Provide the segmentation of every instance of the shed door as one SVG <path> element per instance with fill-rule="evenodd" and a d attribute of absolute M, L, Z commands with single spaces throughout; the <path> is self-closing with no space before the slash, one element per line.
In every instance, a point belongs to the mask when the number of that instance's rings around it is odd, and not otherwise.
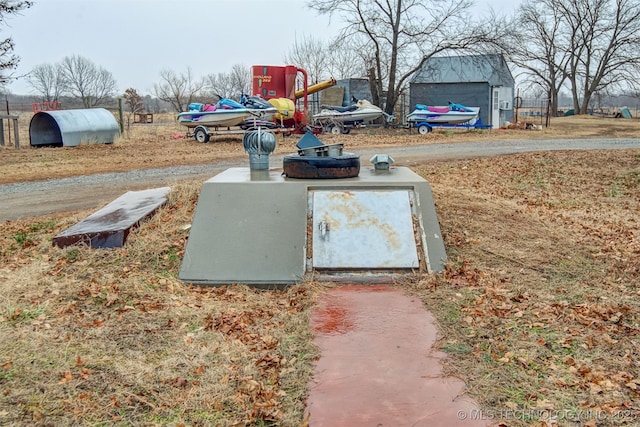
<path fill-rule="evenodd" d="M 491 123 L 494 129 L 498 129 L 500 126 L 500 117 L 499 100 L 500 102 L 499 93 L 499 89 L 495 88 L 492 91 Z"/>
<path fill-rule="evenodd" d="M 419 268 L 419 263 L 413 221 L 414 194 L 412 190 L 400 189 L 372 189 L 370 190 L 316 190 L 310 192 L 312 234 L 312 267 L 322 269 L 405 269 Z"/>

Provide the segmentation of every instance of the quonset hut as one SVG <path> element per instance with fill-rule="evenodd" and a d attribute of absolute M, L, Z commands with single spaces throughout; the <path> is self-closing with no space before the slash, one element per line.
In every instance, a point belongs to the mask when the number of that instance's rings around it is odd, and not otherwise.
<path fill-rule="evenodd" d="M 83 143 L 100 143 L 109 144 L 113 143 L 119 134 L 119 126 L 113 114 L 104 108 L 94 108 L 90 109 L 78 109 L 47 111 L 40 111 L 32 117 L 29 128 L 30 142 L 31 146 L 52 146 L 56 147 L 69 146 L 77 146 Z"/>

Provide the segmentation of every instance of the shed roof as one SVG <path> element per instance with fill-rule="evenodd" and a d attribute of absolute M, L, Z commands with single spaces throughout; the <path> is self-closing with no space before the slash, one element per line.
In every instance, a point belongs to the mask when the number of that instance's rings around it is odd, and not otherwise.
<path fill-rule="evenodd" d="M 411 80 L 411 83 L 455 83 L 486 82 L 491 85 L 514 86 L 514 79 L 502 54 L 485 54 L 483 55 L 451 56 L 445 57 L 435 57 L 429 58 L 415 74 Z"/>

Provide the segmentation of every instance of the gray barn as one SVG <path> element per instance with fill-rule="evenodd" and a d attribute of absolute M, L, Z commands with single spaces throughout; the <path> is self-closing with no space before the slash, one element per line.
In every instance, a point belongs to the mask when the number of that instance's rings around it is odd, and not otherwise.
<path fill-rule="evenodd" d="M 414 75 L 410 82 L 410 110 L 414 109 L 416 104 L 433 105 L 446 105 L 451 102 L 471 107 L 480 107 L 480 117 L 484 124 L 491 124 L 495 128 L 502 126 L 507 121 L 513 120 L 513 106 L 515 81 L 502 54 L 488 54 L 484 55 L 454 56 L 448 57 L 435 57 L 428 59 Z"/>

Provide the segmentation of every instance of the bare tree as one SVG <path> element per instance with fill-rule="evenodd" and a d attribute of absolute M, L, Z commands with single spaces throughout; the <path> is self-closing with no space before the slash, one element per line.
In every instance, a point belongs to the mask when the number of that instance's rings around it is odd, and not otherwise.
<path fill-rule="evenodd" d="M 560 89 L 566 84 L 571 92 L 575 114 L 586 114 L 595 95 L 638 89 L 637 75 L 640 70 L 640 39 L 637 35 L 640 31 L 640 3 L 636 0 L 528 0 L 518 9 L 516 22 L 522 36 L 511 43 L 510 59 L 528 74 L 532 81 L 536 81 L 546 88 L 551 99 L 553 113 L 557 112 Z"/>
<path fill-rule="evenodd" d="M 4 85 L 10 81 L 12 77 L 9 73 L 10 70 L 15 69 L 19 62 L 19 57 L 13 53 L 15 45 L 11 37 L 0 40 L 0 85 Z M 13 0 L 0 0 L 0 24 L 5 24 L 8 17 L 12 15 L 18 14 L 23 10 L 29 8 L 33 5 L 32 1 L 23 0 L 19 1 Z"/>
<path fill-rule="evenodd" d="M 143 109 L 149 112 L 158 113 L 165 111 L 164 106 L 160 103 L 165 104 L 164 102 L 159 100 L 157 97 L 153 97 L 150 95 L 145 95 L 143 99 Z"/>
<path fill-rule="evenodd" d="M 227 98 L 232 99 L 239 96 L 238 89 L 235 85 L 230 74 L 226 73 L 219 73 L 215 74 L 209 74 L 204 77 L 204 94 L 206 98 Z"/>
<path fill-rule="evenodd" d="M 125 90 L 123 97 L 128 108 L 131 113 L 141 113 L 144 109 L 144 105 L 142 97 L 138 93 L 134 88 L 129 88 Z"/>
<path fill-rule="evenodd" d="M 107 98 L 116 94 L 116 82 L 111 73 L 105 69 L 97 66 L 90 60 L 81 56 L 74 55 L 63 59 L 60 65 L 61 72 L 64 77 L 66 87 L 69 94 L 74 97 L 82 99 L 85 108 L 89 108 L 98 105 Z"/>
<path fill-rule="evenodd" d="M 339 14 L 346 24 L 340 35 L 340 40 L 347 40 L 352 37 L 363 37 L 367 43 L 367 47 L 373 54 L 373 60 L 368 72 L 374 90 L 372 94 L 373 102 L 384 107 L 385 112 L 392 115 L 395 105 L 411 76 L 432 56 L 449 51 L 469 49 L 480 44 L 495 41 L 494 27 L 470 22 L 467 11 L 472 4 L 471 0 L 315 0 L 307 2 L 308 6 L 322 14 Z"/>
<path fill-rule="evenodd" d="M 328 62 L 328 75 L 337 79 L 358 78 L 367 77 L 367 64 L 373 63 L 374 58 L 365 47 L 367 43 L 355 37 L 348 38 L 350 39 L 332 41 L 326 48 L 326 54 L 330 59 Z"/>
<path fill-rule="evenodd" d="M 510 34 L 514 37 L 507 43 L 508 59 L 521 70 L 530 86 L 538 85 L 549 98 L 551 114 L 555 116 L 558 112 L 560 91 L 567 79 L 567 68 L 570 56 L 568 50 L 562 46 L 566 38 L 565 27 L 562 16 L 552 4 L 554 0 L 543 0 L 535 1 L 529 0 L 520 6 L 512 23 L 514 27 Z"/>
<path fill-rule="evenodd" d="M 196 80 L 193 75 L 191 69 L 187 68 L 185 72 L 179 75 L 170 70 L 163 70 L 160 72 L 161 82 L 154 85 L 154 93 L 157 98 L 165 102 L 169 103 L 176 112 L 186 111 L 189 104 L 193 102 L 199 96 L 201 96 L 201 92 L 204 86 L 204 79 Z"/>
<path fill-rule="evenodd" d="M 252 76 L 249 68 L 241 64 L 237 64 L 232 67 L 231 73 L 224 73 L 210 74 L 204 77 L 204 87 L 207 97 L 219 97 L 233 99 L 239 99 L 242 94 L 247 94 L 251 92 Z"/>
<path fill-rule="evenodd" d="M 373 58 L 364 47 L 366 43 L 354 37 L 327 42 L 310 36 L 304 36 L 300 39 L 296 38 L 293 44 L 283 58 L 285 63 L 295 65 L 306 70 L 310 81 L 316 83 L 330 78 L 343 79 L 354 77 L 366 77 L 367 64 L 372 62 Z"/>
<path fill-rule="evenodd" d="M 640 3 L 636 0 L 557 0 L 555 6 L 562 14 L 568 28 L 569 76 L 574 103 L 574 111 L 581 114 L 587 113 L 593 93 L 607 89 L 636 87 L 637 74 L 640 70 L 640 57 L 637 53 L 640 49 Z"/>
<path fill-rule="evenodd" d="M 331 77 L 328 71 L 331 58 L 328 51 L 328 46 L 326 42 L 322 40 L 309 35 L 303 35 L 300 39 L 296 36 L 293 44 L 283 58 L 285 63 L 294 65 L 303 69 L 306 71 L 309 79 L 313 84 Z"/>
<path fill-rule="evenodd" d="M 233 65 L 230 74 L 232 85 L 236 91 L 240 94 L 248 94 L 251 92 L 252 84 L 252 74 L 250 68 L 244 65 L 240 64 Z"/>
<path fill-rule="evenodd" d="M 65 80 L 60 65 L 44 64 L 35 66 L 26 78 L 29 85 L 42 100 L 47 102 L 58 101 L 60 97 L 64 94 L 66 90 Z"/>

